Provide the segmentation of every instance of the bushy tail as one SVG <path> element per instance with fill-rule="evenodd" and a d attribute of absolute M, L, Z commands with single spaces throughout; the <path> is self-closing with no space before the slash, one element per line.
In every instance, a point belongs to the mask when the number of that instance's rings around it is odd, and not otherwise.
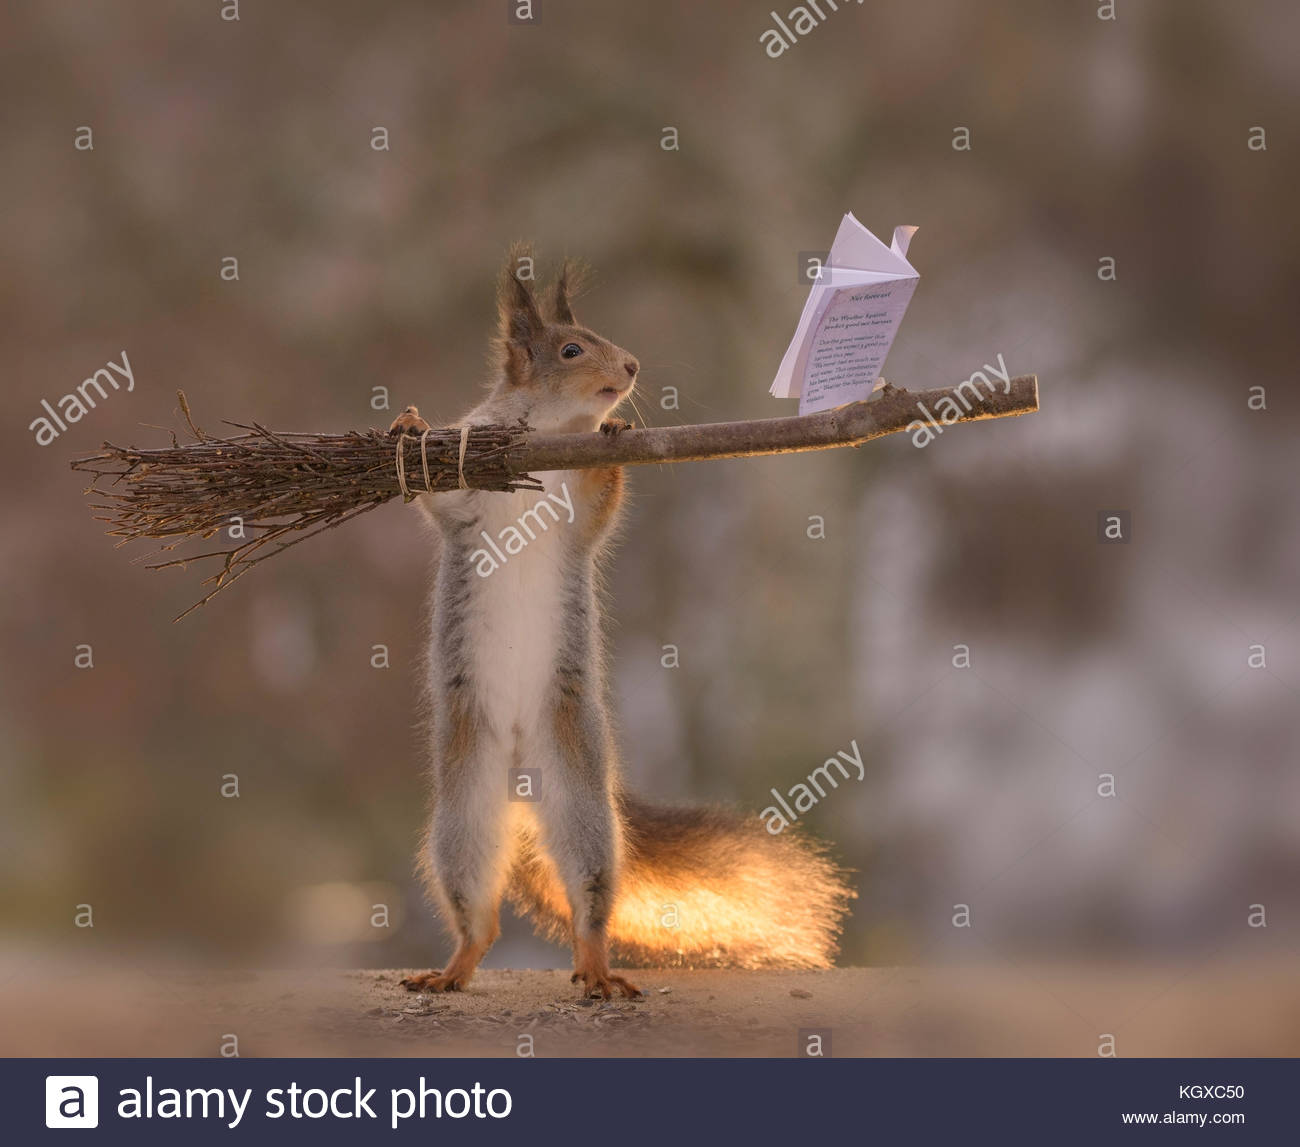
<path fill-rule="evenodd" d="M 625 964 L 647 967 L 825 968 L 832 964 L 847 903 L 856 895 L 848 885 L 848 873 L 828 858 L 823 845 L 807 837 L 768 834 L 761 819 L 716 808 L 664 807 L 625 795 L 620 800 L 627 844 L 619 895 L 610 926 L 611 943 Z M 520 854 L 511 878 L 511 899 L 555 939 L 567 937 L 571 922 L 563 887 L 548 859 L 531 844 Z"/>

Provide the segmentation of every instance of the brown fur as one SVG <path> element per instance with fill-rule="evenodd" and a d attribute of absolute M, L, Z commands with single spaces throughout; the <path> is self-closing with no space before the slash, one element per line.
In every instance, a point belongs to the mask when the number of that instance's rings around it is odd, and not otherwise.
<path fill-rule="evenodd" d="M 810 838 L 785 834 L 771 836 L 756 815 L 747 816 L 722 808 L 660 806 L 623 793 L 619 799 L 626 848 L 620 893 L 609 927 L 611 945 L 623 963 L 644 967 L 826 968 L 832 964 L 843 917 L 856 894 L 848 885 L 847 872 L 827 857 L 825 847 Z M 521 838 L 506 895 L 552 939 L 568 939 L 570 920 L 562 883 L 534 840 Z"/>

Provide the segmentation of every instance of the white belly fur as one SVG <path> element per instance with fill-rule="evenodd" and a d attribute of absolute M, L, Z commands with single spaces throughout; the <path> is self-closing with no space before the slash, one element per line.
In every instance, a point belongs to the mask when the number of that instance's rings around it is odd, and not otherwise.
<path fill-rule="evenodd" d="M 542 727 L 544 698 L 553 681 L 561 605 L 563 532 L 573 529 L 564 506 L 557 504 L 558 522 L 546 515 L 547 530 L 535 531 L 536 537 L 486 577 L 473 573 L 473 605 L 469 627 L 469 646 L 473 679 L 479 683 L 479 696 L 491 734 L 506 752 L 515 757 L 516 767 L 526 766 L 531 755 L 524 732 Z M 511 494 L 492 494 L 483 499 L 481 527 L 493 540 L 547 495 L 541 491 L 524 491 Z M 547 490 L 561 496 L 561 484 L 571 477 L 567 472 L 542 475 Z"/>

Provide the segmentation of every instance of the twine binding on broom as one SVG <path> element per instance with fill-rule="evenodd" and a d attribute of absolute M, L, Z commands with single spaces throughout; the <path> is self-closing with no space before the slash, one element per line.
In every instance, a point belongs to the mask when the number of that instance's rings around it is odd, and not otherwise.
<path fill-rule="evenodd" d="M 396 471 L 400 488 L 405 501 L 410 502 L 415 496 L 406 485 L 404 459 L 404 447 L 407 436 L 402 434 L 397 436 L 396 461 Z M 458 488 L 464 490 L 469 488 L 465 477 L 464 466 L 470 428 L 467 424 L 460 428 L 460 438 L 457 468 Z M 427 451 L 427 439 L 432 430 L 430 426 L 420 436 L 421 459 L 424 480 L 427 493 L 435 493 L 430 478 Z"/>

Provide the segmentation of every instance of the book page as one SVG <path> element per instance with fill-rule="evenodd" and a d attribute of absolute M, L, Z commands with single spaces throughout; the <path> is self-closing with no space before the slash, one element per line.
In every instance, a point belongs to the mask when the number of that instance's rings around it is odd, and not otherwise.
<path fill-rule="evenodd" d="M 801 376 L 799 414 L 812 413 L 870 396 L 918 281 L 915 276 L 835 289 L 819 319 L 806 348 L 806 358 L 795 369 L 796 377 Z"/>
<path fill-rule="evenodd" d="M 794 336 L 785 353 L 770 391 L 776 397 L 789 398 L 798 397 L 812 333 L 838 287 L 860 285 L 866 278 L 873 282 L 886 276 L 871 277 L 870 273 L 848 269 L 841 269 L 825 266 L 810 290 Z"/>

